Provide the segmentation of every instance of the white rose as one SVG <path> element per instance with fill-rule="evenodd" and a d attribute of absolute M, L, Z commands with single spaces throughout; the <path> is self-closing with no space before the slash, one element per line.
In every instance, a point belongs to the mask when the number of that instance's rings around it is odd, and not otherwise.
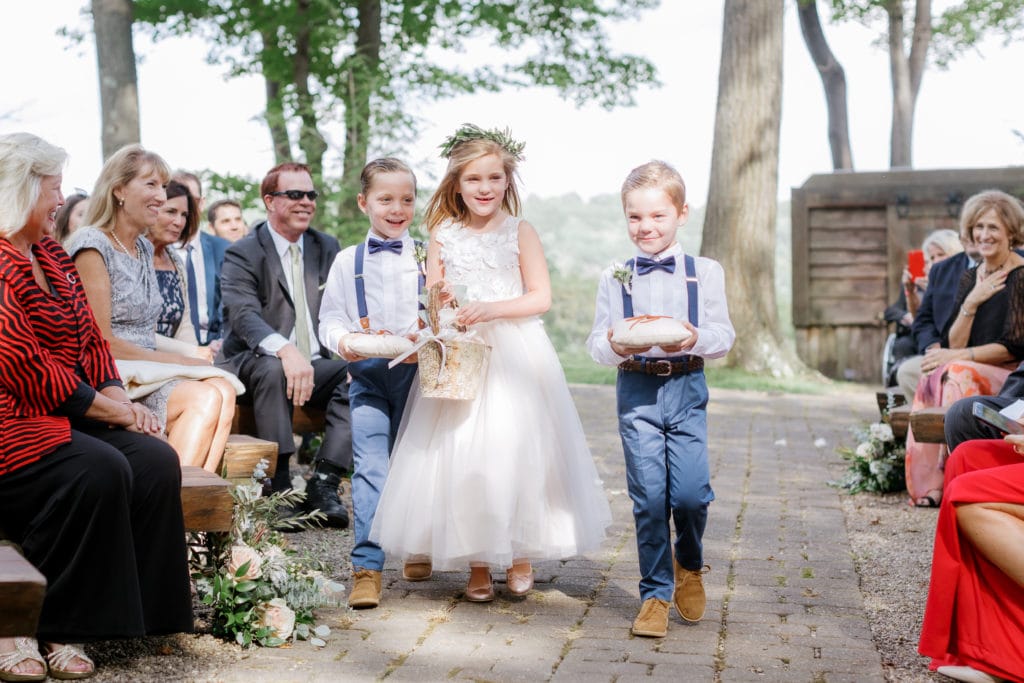
<path fill-rule="evenodd" d="M 231 577 L 237 581 L 253 580 L 262 577 L 262 559 L 260 555 L 256 550 L 245 544 L 234 544 L 230 550 L 230 558 L 227 567 Z M 247 562 L 249 562 L 249 566 L 246 572 L 242 577 L 237 576 L 238 569 Z"/>
<path fill-rule="evenodd" d="M 890 425 L 883 423 L 870 424 L 869 431 L 871 438 L 876 439 L 882 442 L 889 442 L 894 440 L 894 435 L 890 426 Z"/>
<path fill-rule="evenodd" d="M 295 625 L 295 613 L 287 604 L 284 598 L 275 598 L 259 606 L 260 620 L 260 626 L 270 629 L 272 635 L 286 641 L 291 635 Z"/>
<path fill-rule="evenodd" d="M 875 456 L 874 450 L 870 442 L 863 442 L 857 446 L 855 452 L 858 457 L 865 459 L 870 459 Z"/>

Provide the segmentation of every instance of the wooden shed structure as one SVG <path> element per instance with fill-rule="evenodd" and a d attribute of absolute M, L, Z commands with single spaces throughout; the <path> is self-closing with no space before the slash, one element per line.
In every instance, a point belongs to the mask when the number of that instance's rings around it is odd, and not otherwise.
<path fill-rule="evenodd" d="M 888 305 L 897 299 L 907 250 L 917 248 L 930 231 L 946 228 L 957 230 L 961 205 L 970 195 L 985 189 L 999 189 L 1024 198 L 1024 167 L 992 169 L 962 169 L 926 171 L 841 172 L 811 176 L 803 186 L 792 190 L 792 233 L 793 317 L 798 355 L 808 365 L 833 378 L 876 383 L 881 380 L 881 355 L 888 328 L 881 315 Z"/>

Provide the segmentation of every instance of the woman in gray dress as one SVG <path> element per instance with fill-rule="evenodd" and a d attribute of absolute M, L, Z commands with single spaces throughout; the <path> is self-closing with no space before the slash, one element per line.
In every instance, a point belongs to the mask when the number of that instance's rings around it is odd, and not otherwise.
<path fill-rule="evenodd" d="M 87 296 L 115 358 L 121 361 L 149 361 L 147 368 L 161 369 L 165 363 L 181 368 L 181 376 L 206 377 L 202 379 L 167 379 L 167 372 L 156 378 L 157 388 L 140 400 L 162 419 L 168 439 L 184 464 L 202 466 L 209 471 L 218 471 L 234 412 L 236 389 L 223 372 L 213 367 L 208 355 L 172 344 L 157 335 L 157 322 L 163 304 L 153 260 L 154 246 L 144 235 L 157 221 L 166 200 L 165 186 L 171 173 L 164 159 L 135 144 L 122 148 L 108 159 L 97 181 L 83 227 L 70 240 L 67 248 L 80 272 Z M 209 370 L 196 373 L 196 366 Z"/>

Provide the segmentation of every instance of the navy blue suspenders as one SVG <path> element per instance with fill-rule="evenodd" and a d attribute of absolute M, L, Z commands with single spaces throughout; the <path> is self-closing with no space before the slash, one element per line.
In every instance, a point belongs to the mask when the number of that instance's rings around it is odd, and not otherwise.
<path fill-rule="evenodd" d="M 364 331 L 369 331 L 370 327 L 366 298 L 364 278 L 364 262 L 366 246 L 365 241 L 357 245 L 355 254 L 354 273 L 357 307 L 360 323 Z M 425 286 L 425 272 L 422 264 L 418 263 L 418 293 L 422 293 Z M 418 250 L 423 248 L 423 243 L 418 240 L 413 241 Z M 423 308 L 422 302 L 418 307 Z"/>
<path fill-rule="evenodd" d="M 686 299 L 688 304 L 687 316 L 692 326 L 697 327 L 698 298 L 696 260 L 688 254 L 683 254 L 683 268 L 686 274 Z M 633 317 L 633 295 L 623 284 L 623 317 Z M 658 362 L 666 360 L 674 361 L 678 360 L 689 361 L 699 356 L 685 355 L 668 358 L 647 358 L 643 356 L 634 356 L 635 359 L 647 362 Z M 626 262 L 626 267 L 633 271 L 633 258 Z"/>
<path fill-rule="evenodd" d="M 684 254 L 684 265 L 688 302 L 688 315 L 689 321 L 694 327 L 698 327 L 698 282 L 695 269 L 695 260 L 692 256 Z M 623 308 L 623 318 L 634 317 L 631 292 L 624 285 L 621 285 Z M 631 259 L 624 264 L 625 268 L 632 272 L 634 268 L 634 259 Z"/>

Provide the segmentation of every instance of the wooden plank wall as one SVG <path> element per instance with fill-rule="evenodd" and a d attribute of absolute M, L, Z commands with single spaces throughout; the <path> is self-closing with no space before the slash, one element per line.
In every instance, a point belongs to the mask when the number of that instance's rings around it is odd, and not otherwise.
<path fill-rule="evenodd" d="M 812 176 L 803 186 L 792 190 L 792 231 L 793 313 L 797 350 L 804 362 L 833 378 L 876 383 L 881 379 L 881 351 L 889 329 L 881 318 L 885 308 L 898 298 L 907 249 L 919 248 L 926 234 L 941 228 L 958 229 L 958 216 L 963 201 L 976 192 L 995 187 L 1024 198 L 1024 167 L 869 173 L 837 173 Z"/>

